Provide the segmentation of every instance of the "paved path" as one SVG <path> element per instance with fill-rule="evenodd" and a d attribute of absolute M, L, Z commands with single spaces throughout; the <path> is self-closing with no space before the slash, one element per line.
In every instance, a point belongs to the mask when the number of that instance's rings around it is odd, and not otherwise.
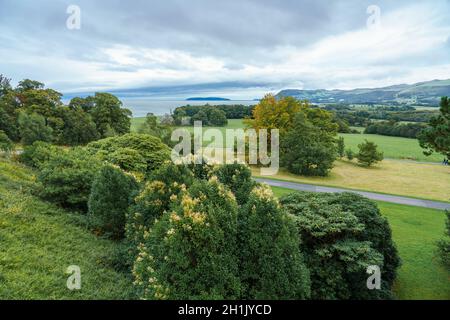
<path fill-rule="evenodd" d="M 393 203 L 402 204 L 421 207 L 443 210 L 450 210 L 450 203 L 441 202 L 437 201 L 425 200 L 418 199 L 400 196 L 382 194 L 370 192 L 353 190 L 331 187 L 327 187 L 315 185 L 269 179 L 259 178 L 254 179 L 259 182 L 263 182 L 271 186 L 281 187 L 289 189 L 304 191 L 333 193 L 340 192 L 353 192 L 374 200 L 383 201 Z"/>

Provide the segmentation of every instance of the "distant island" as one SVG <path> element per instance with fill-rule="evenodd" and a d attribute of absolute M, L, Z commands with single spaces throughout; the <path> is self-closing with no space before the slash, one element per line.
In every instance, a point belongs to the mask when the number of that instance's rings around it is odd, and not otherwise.
<path fill-rule="evenodd" d="M 190 97 L 192 98 L 187 98 L 186 101 L 229 101 L 232 99 L 217 97 Z"/>

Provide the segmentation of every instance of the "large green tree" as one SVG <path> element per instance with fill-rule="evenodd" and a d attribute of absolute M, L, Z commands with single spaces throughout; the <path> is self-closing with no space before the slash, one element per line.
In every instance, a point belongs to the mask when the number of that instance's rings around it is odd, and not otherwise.
<path fill-rule="evenodd" d="M 298 112 L 294 117 L 292 126 L 281 138 L 281 145 L 280 156 L 281 164 L 291 172 L 296 174 L 322 176 L 326 176 L 331 169 L 336 158 L 336 148 L 334 139 L 335 131 L 327 131 L 326 124 L 323 129 L 313 123 L 308 119 L 306 114 L 302 112 Z"/>
<path fill-rule="evenodd" d="M 27 114 L 29 113 L 22 112 L 19 116 L 18 123 L 19 121 L 19 128 L 20 134 L 22 138 L 22 143 L 25 145 L 30 145 L 37 141 L 52 142 L 52 137 L 53 129 L 45 123 L 45 119 L 42 115 L 35 113 Z"/>
<path fill-rule="evenodd" d="M 93 99 L 94 107 L 89 110 L 96 125 L 98 131 L 101 138 L 128 133 L 130 132 L 130 123 L 131 111 L 127 109 L 122 108 L 122 103 L 118 98 L 111 94 L 107 93 L 96 93 Z"/>
<path fill-rule="evenodd" d="M 425 149 L 424 154 L 430 155 L 434 152 L 440 153 L 444 155 L 448 158 L 450 158 L 450 99 L 447 97 L 442 97 L 440 104 L 440 115 L 431 119 L 429 123 L 429 127 L 425 129 L 419 134 L 419 138 L 420 146 Z"/>

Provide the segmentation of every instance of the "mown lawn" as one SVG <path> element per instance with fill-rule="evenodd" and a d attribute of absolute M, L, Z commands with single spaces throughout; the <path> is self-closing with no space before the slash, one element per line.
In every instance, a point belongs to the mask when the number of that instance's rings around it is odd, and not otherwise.
<path fill-rule="evenodd" d="M 133 298 L 132 279 L 123 273 L 117 271 L 112 267 L 118 246 L 113 242 L 97 238 L 86 229 L 84 217 L 78 214 L 65 211 L 45 202 L 30 194 L 29 190 L 34 180 L 33 172 L 19 165 L 0 158 L 0 299 L 124 299 Z M 69 275 L 64 273 L 69 265 L 78 265 L 81 270 L 81 290 L 70 291 L 66 286 L 66 282 Z"/>
<path fill-rule="evenodd" d="M 394 286 L 394 293 L 398 299 L 450 299 L 450 271 L 445 268 L 439 261 L 437 255 L 436 241 L 443 237 L 445 226 L 445 215 L 443 211 L 417 207 L 381 202 L 377 202 L 382 213 L 388 220 L 392 229 L 393 237 L 399 251 L 400 256 L 402 260 L 402 265 L 399 270 L 396 282 Z M 278 187 L 272 187 L 276 196 L 281 196 L 293 192 L 292 190 Z"/>

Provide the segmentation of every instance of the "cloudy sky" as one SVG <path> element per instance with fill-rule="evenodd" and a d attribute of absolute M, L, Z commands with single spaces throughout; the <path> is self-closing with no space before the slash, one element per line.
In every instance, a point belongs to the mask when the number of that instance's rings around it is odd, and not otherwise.
<path fill-rule="evenodd" d="M 146 88 L 157 95 L 186 95 L 205 94 L 252 99 L 270 91 L 275 92 L 284 88 L 325 89 L 385 86 L 395 84 L 450 78 L 450 0 L 411 1 L 393 0 L 389 1 L 361 0 L 350 1 L 290 0 L 269 1 L 261 0 L 182 0 L 150 1 L 146 0 L 110 1 L 74 0 L 64 1 L 0 0 L 0 72 L 13 79 L 14 83 L 24 78 L 36 79 L 64 93 L 92 92 L 102 90 L 127 90 L 135 88 Z M 80 7 L 80 29 L 69 29 L 66 21 L 75 22 L 67 10 L 71 4 Z M 378 20 L 376 8 L 370 5 L 376 5 L 380 11 Z"/>

